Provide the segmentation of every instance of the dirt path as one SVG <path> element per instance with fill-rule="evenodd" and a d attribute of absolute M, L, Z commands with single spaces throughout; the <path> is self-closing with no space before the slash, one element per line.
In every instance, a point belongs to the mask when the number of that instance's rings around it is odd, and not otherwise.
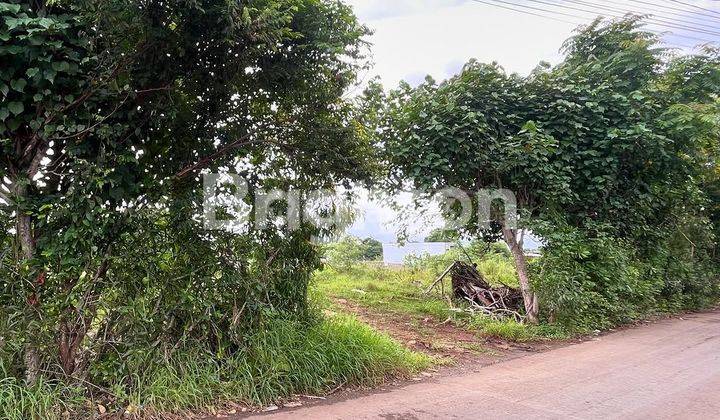
<path fill-rule="evenodd" d="M 399 313 L 385 313 L 369 309 L 355 303 L 344 300 L 340 300 L 335 302 L 343 308 L 343 312 L 350 314 L 377 330 L 387 334 L 410 349 L 442 358 L 455 365 L 460 370 L 469 370 L 506 360 L 567 345 L 567 342 L 545 341 L 518 343 L 491 337 L 483 337 L 474 332 L 459 327 L 448 321 L 440 321 L 429 316 L 422 317 Z"/>
<path fill-rule="evenodd" d="M 687 315 L 684 319 L 664 320 L 654 324 L 622 331 L 587 342 L 498 363 L 471 373 L 438 377 L 382 393 L 376 393 L 346 400 L 330 401 L 318 405 L 277 412 L 258 417 L 262 419 L 386 419 L 487 418 L 598 419 L 614 418 L 633 419 L 647 418 L 720 419 L 720 312 Z"/>

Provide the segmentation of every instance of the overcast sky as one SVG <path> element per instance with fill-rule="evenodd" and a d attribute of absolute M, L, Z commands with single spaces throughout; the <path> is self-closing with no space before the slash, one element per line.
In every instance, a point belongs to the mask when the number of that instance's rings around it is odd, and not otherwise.
<path fill-rule="evenodd" d="M 559 48 L 578 24 L 590 22 L 597 13 L 589 13 L 574 9 L 590 9 L 612 14 L 610 8 L 628 10 L 644 13 L 661 11 L 663 15 L 659 19 L 679 28 L 651 26 L 654 30 L 675 32 L 664 37 L 672 46 L 689 46 L 701 43 L 700 39 L 712 41 L 720 40 L 713 32 L 720 32 L 720 1 L 710 0 L 695 1 L 653 0 L 636 1 L 618 0 L 603 2 L 594 1 L 600 9 L 581 5 L 589 2 L 565 2 L 558 0 L 531 1 L 527 0 L 344 0 L 352 6 L 360 19 L 376 33 L 371 37 L 374 68 L 369 72 L 360 76 L 365 80 L 379 75 L 386 88 L 396 87 L 402 79 L 414 85 L 422 81 L 428 74 L 439 81 L 457 73 L 465 62 L 472 58 L 485 62 L 497 61 L 506 71 L 527 74 L 542 60 L 556 65 L 562 58 Z M 372 236 L 385 242 L 395 241 L 394 214 L 390 209 L 363 200 L 364 217 L 349 232 L 360 237 Z M 704 31 L 700 33 L 683 30 L 686 25 Z M 497 5 L 524 10 L 526 13 L 503 9 Z M 704 11 L 680 3 L 690 3 L 709 10 Z M 572 8 L 552 7 L 546 3 L 557 3 Z M 418 233 L 414 239 L 423 239 L 423 233 Z M 527 13 L 536 13 L 547 17 L 535 16 Z"/>

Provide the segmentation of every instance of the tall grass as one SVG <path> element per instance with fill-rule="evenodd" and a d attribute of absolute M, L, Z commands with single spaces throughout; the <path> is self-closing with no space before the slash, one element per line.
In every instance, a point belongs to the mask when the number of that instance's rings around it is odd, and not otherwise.
<path fill-rule="evenodd" d="M 130 399 L 132 405 L 140 408 L 147 407 L 163 411 L 175 411 L 190 407 L 208 407 L 220 401 L 234 401 L 257 405 L 270 403 L 295 394 L 311 393 L 322 394 L 340 385 L 375 385 L 393 377 L 410 375 L 429 365 L 430 361 L 427 357 L 407 350 L 388 337 L 349 317 L 336 317 L 325 321 L 307 325 L 283 319 L 272 320 L 252 338 L 246 350 L 232 357 L 220 360 L 188 354 L 175 358 L 172 364 L 155 366 L 154 370 L 146 374 Z"/>
<path fill-rule="evenodd" d="M 60 419 L 68 412 L 81 405 L 83 398 L 80 390 L 55 382 L 48 382 L 41 379 L 34 386 L 29 387 L 21 380 L 10 377 L 2 377 L 0 381 L 0 418 L 11 420 L 40 419 Z"/>
<path fill-rule="evenodd" d="M 117 383 L 110 387 L 114 396 L 105 399 L 110 411 L 120 413 L 127 411 L 138 416 L 150 416 L 165 412 L 178 412 L 191 409 L 209 410 L 230 402 L 237 402 L 260 405 L 278 401 L 296 394 L 322 394 L 341 385 L 375 385 L 390 378 L 410 375 L 428 366 L 432 362 L 428 357 L 409 351 L 388 337 L 349 317 L 335 317 L 323 321 L 305 322 L 283 318 L 271 319 L 249 339 L 246 347 L 232 356 L 221 356 L 185 350 L 166 361 L 160 354 L 151 353 L 145 357 L 132 362 L 136 369 L 130 377 L 118 379 Z M 77 393 L 70 399 L 67 389 L 58 384 L 42 383 L 31 389 L 16 378 L 0 379 L 0 418 L 23 419 L 59 418 L 67 411 L 78 417 L 84 410 L 97 408 Z"/>

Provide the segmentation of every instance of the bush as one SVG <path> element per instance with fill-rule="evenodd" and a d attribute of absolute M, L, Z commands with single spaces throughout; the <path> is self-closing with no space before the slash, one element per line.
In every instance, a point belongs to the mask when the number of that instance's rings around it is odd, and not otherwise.
<path fill-rule="evenodd" d="M 388 337 L 349 317 L 340 317 L 319 321 L 302 321 L 290 318 L 269 316 L 261 329 L 251 336 L 244 348 L 232 354 L 214 354 L 206 352 L 203 346 L 186 346 L 169 355 L 156 351 L 144 354 L 136 353 L 127 361 L 131 372 L 108 386 L 111 392 L 97 395 L 110 411 L 122 413 L 126 410 L 149 415 L 192 409 L 209 409 L 225 402 L 243 402 L 254 405 L 269 404 L 300 393 L 321 394 L 339 385 L 375 385 L 393 377 L 410 375 L 430 364 L 430 358 L 409 351 Z M 58 418 L 67 410 L 75 416 L 90 415 L 81 393 L 57 383 L 40 382 L 30 389 L 14 378 L 0 379 L 0 418 L 20 419 L 27 418 Z M 94 410 L 95 404 L 88 404 Z"/>
<path fill-rule="evenodd" d="M 597 234 L 594 238 L 573 229 L 560 229 L 534 268 L 535 287 L 540 296 L 542 304 L 548 318 L 571 330 L 584 331 L 609 328 L 616 325 L 629 322 L 658 311 L 692 309 L 705 306 L 718 299 L 718 270 L 701 255 L 701 250 L 690 251 L 686 246 L 674 246 L 675 239 L 672 234 L 653 243 L 645 253 L 630 241 Z"/>
<path fill-rule="evenodd" d="M 363 261 L 377 260 L 377 243 L 375 243 L 369 238 L 365 240 L 361 240 L 355 237 L 348 235 L 337 242 L 326 245 L 324 250 L 325 260 L 327 264 L 336 269 L 342 271 L 348 271 L 353 265 Z M 380 244 L 380 258 L 382 255 L 382 244 Z"/>

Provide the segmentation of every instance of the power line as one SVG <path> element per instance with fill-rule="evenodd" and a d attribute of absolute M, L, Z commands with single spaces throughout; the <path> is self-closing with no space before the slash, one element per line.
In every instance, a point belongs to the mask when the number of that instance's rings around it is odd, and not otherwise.
<path fill-rule="evenodd" d="M 515 9 L 511 7 L 505 6 L 500 4 L 492 3 L 481 0 L 472 0 L 472 1 L 483 4 L 492 6 L 521 13 L 530 15 L 538 17 L 542 17 L 556 21 L 570 24 L 575 25 L 582 23 L 583 22 L 574 22 L 549 16 L 543 15 L 525 10 Z M 524 6 L 513 4 L 514 6 L 524 7 Z M 511 2 L 507 4 L 512 4 Z"/>
<path fill-rule="evenodd" d="M 720 12 L 710 9 L 705 8 L 703 7 L 688 3 L 678 0 L 665 0 L 667 1 L 671 1 L 671 2 L 691 7 L 700 10 L 708 12 L 719 15 L 720 17 Z"/>
<path fill-rule="evenodd" d="M 512 3 L 507 1 L 499 0 L 490 0 L 496 3 L 500 3 L 514 6 L 526 9 L 530 9 L 542 12 L 554 14 L 574 18 L 579 18 L 584 20 L 585 18 L 575 15 L 561 12 L 557 11 L 552 11 L 545 9 L 540 8 L 531 6 L 524 4 L 520 4 Z M 474 0 L 472 1 L 480 2 L 479 0 Z M 500 7 L 499 5 L 493 4 L 496 6 Z M 506 8 L 508 7 L 503 7 Z"/>
<path fill-rule="evenodd" d="M 561 22 L 575 25 L 588 23 L 588 17 L 565 13 L 561 11 L 544 9 L 545 8 L 535 7 L 525 4 L 519 4 L 501 0 L 470 0 L 472 1 L 494 7 L 553 20 Z M 705 39 L 686 35 L 672 33 L 675 37 L 688 39 L 705 43 L 711 43 L 716 42 Z M 677 46 L 688 48 L 692 48 L 695 46 L 677 43 L 673 43 Z M 556 17 L 557 15 L 574 19 L 576 21 L 571 21 Z M 647 30 L 650 32 L 661 34 L 659 31 Z"/>
<path fill-rule="evenodd" d="M 702 34 L 716 36 L 720 36 L 720 32 L 710 31 L 711 30 L 700 29 L 685 25 L 674 24 L 674 23 L 661 19 L 655 18 L 648 18 L 648 21 L 654 21 L 653 23 L 658 26 L 674 29 L 679 29 Z M 534 3 L 539 3 L 555 7 L 588 13 L 594 14 L 599 13 L 598 10 L 590 10 L 563 4 L 554 3 L 542 0 L 533 0 Z M 609 15 L 613 17 L 619 18 L 623 15 Z M 598 6 L 591 6 L 596 8 Z M 573 0 L 566 0 L 571 1 Z"/>
<path fill-rule="evenodd" d="M 594 7 L 595 7 L 617 13 L 628 14 L 626 13 L 641 14 L 638 11 L 625 9 L 619 9 L 614 7 L 610 7 L 602 6 L 600 4 L 589 1 L 575 0 L 563 0 L 567 2 Z M 643 14 L 647 14 L 652 17 L 652 16 L 656 16 L 662 18 L 674 19 L 674 21 L 684 25 L 696 25 L 705 27 L 709 28 L 713 30 L 717 29 L 720 22 L 717 22 L 717 24 L 710 25 L 704 23 L 685 20 L 664 16 L 659 15 L 655 13 L 641 13 Z M 621 4 L 613 1 L 606 0 L 605 3 L 617 4 Z"/>
<path fill-rule="evenodd" d="M 668 13 L 672 13 L 676 15 L 684 16 L 688 13 L 694 13 L 695 18 L 704 18 L 709 19 L 708 21 L 716 22 L 717 23 L 720 16 L 709 15 L 697 12 L 692 12 L 686 9 L 671 6 L 667 5 L 663 5 L 655 3 L 649 1 L 639 0 L 628 0 L 632 2 L 655 7 L 659 7 L 665 10 L 671 10 L 676 12 L 665 12 Z M 676 13 L 681 12 L 683 13 Z"/>

